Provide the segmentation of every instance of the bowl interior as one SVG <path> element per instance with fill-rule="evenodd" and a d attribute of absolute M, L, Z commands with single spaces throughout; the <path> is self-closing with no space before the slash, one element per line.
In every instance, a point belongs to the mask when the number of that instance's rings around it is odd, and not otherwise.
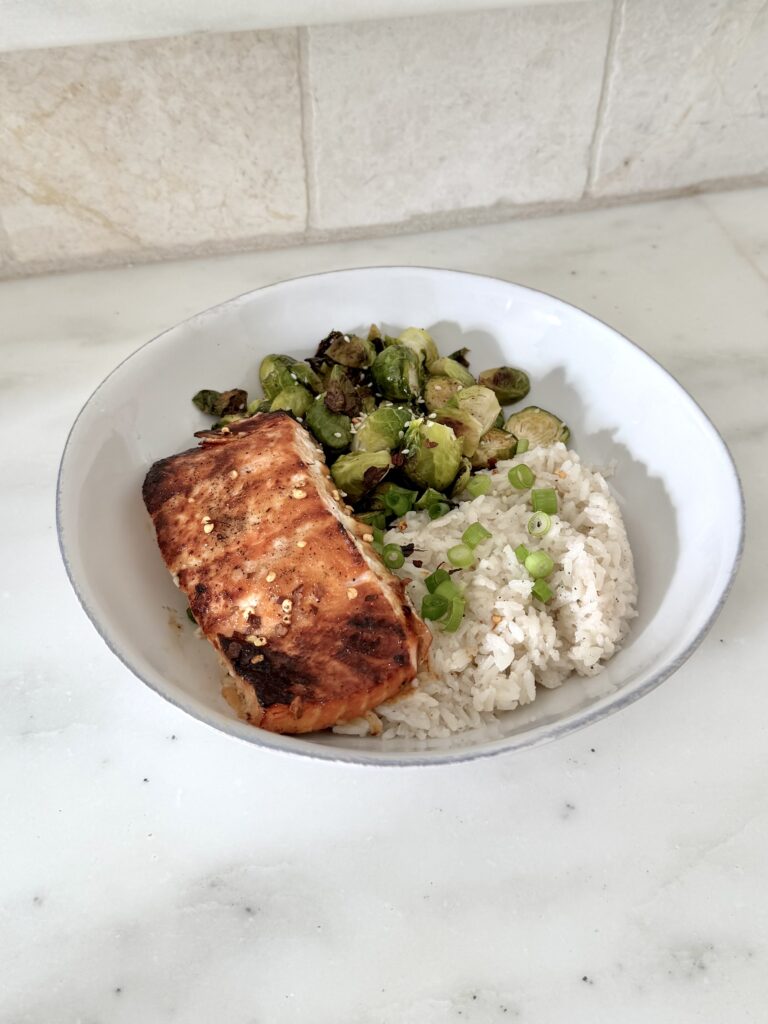
<path fill-rule="evenodd" d="M 252 292 L 203 313 L 161 335 L 121 364 L 90 398 L 72 430 L 61 466 L 58 501 L 60 539 L 69 574 L 86 611 L 109 646 L 139 677 L 172 702 L 213 725 L 252 742 L 316 756 L 372 762 L 429 762 L 460 759 L 528 745 L 562 733 L 631 701 L 670 674 L 691 652 L 718 610 L 739 559 L 742 516 L 740 490 L 731 459 L 717 432 L 684 390 L 652 359 L 609 327 L 573 307 L 541 293 L 493 279 L 453 272 L 414 268 L 375 268 L 331 273 L 293 280 Z M 220 695 L 218 662 L 207 644 L 196 638 L 185 615 L 186 599 L 173 585 L 161 559 L 141 497 L 142 478 L 154 460 L 193 446 L 192 433 L 210 422 L 189 401 L 197 389 L 242 386 L 257 395 L 259 359 L 273 350 L 304 358 L 331 328 L 361 331 L 374 321 L 394 333 L 411 324 L 428 328 L 444 354 L 466 344 L 475 370 L 506 363 L 527 369 L 533 384 L 528 401 L 559 413 L 572 427 L 572 444 L 586 463 L 616 468 L 610 483 L 621 504 L 635 558 L 640 612 L 625 647 L 595 679 L 571 679 L 557 691 L 541 692 L 532 706 L 502 715 L 498 725 L 440 741 L 375 741 L 325 733 L 303 737 L 278 737 L 239 722 Z"/>

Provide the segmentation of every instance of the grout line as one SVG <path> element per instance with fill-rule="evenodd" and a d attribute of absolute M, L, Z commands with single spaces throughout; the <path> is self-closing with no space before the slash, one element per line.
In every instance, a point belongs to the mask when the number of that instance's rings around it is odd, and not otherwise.
<path fill-rule="evenodd" d="M 591 195 L 594 184 L 598 159 L 602 149 L 609 94 L 613 72 L 617 40 L 623 28 L 626 0 L 613 0 L 600 94 L 596 112 L 594 128 L 590 144 L 587 176 L 584 189 L 583 196 Z"/>
<path fill-rule="evenodd" d="M 317 220 L 317 185 L 314 154 L 314 118 L 311 85 L 311 73 L 309 55 L 309 28 L 300 26 L 297 30 L 298 48 L 298 73 L 299 79 L 302 147 L 304 162 L 306 198 L 306 231 L 312 230 Z"/>

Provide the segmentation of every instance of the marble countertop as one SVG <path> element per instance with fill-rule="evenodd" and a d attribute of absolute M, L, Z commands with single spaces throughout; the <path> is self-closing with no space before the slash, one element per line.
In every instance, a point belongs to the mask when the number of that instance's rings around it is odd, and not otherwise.
<path fill-rule="evenodd" d="M 685 199 L 494 226 L 0 284 L 0 379 L 5 427 L 0 515 L 3 561 L 0 589 L 3 713 L 0 719 L 0 1022 L 6 1024 L 103 1024 L 225 1021 L 229 1024 L 491 1024 L 515 1020 L 529 1024 L 743 1022 L 768 1020 L 768 712 L 766 603 L 768 503 L 768 189 Z M 496 275 L 556 293 L 611 323 L 660 359 L 711 415 L 732 448 L 744 482 L 749 514 L 745 558 L 729 602 L 702 647 L 675 677 L 629 709 L 562 741 L 512 756 L 447 768 L 383 770 L 293 760 L 240 743 L 188 718 L 137 682 L 106 649 L 81 611 L 62 570 L 54 527 L 55 474 L 67 431 L 85 398 L 112 367 L 149 337 L 201 308 L 272 280 L 332 268 L 390 262 L 449 266 Z"/>

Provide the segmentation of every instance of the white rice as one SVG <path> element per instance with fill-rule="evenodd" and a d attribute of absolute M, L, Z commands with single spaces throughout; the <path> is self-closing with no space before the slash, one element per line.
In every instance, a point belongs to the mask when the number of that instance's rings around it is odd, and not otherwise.
<path fill-rule="evenodd" d="M 465 588 L 466 614 L 457 632 L 445 633 L 439 623 L 429 623 L 433 639 L 428 666 L 421 668 L 412 692 L 381 705 L 375 712 L 335 728 L 336 732 L 358 735 L 379 734 L 384 737 L 438 738 L 496 721 L 496 712 L 512 710 L 535 700 L 537 686 L 557 687 L 573 674 L 595 676 L 618 650 L 634 616 L 637 593 L 632 557 L 619 508 L 600 472 L 581 463 L 577 454 L 560 445 L 533 449 L 512 460 L 501 462 L 490 475 L 493 490 L 477 499 L 463 498 L 457 508 L 434 522 L 422 511 L 406 515 L 407 530 L 390 530 L 385 541 L 416 547 L 399 573 L 412 581 L 407 588 L 417 610 L 426 591 L 423 580 L 440 565 L 449 568 L 444 555 L 471 523 L 479 522 L 494 535 L 477 548 L 478 559 L 472 568 L 458 572 L 452 579 Z M 552 487 L 558 492 L 559 514 L 552 517 L 552 528 L 542 539 L 531 538 L 526 530 L 531 511 L 530 491 L 515 490 L 508 481 L 508 468 L 523 462 L 535 473 L 537 487 Z M 532 580 L 513 552 L 519 544 L 549 552 L 556 566 L 547 581 L 555 595 L 546 605 L 531 597 Z M 422 562 L 420 569 L 412 565 L 413 557 Z"/>

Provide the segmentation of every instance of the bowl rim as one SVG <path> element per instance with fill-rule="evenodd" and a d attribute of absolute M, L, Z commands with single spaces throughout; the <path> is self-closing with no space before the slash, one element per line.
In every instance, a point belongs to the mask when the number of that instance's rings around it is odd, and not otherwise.
<path fill-rule="evenodd" d="M 228 736 L 260 749 L 287 756 L 294 755 L 314 761 L 351 764 L 367 767 L 435 767 L 480 760 L 530 749 L 569 735 L 625 708 L 652 691 L 682 667 L 698 648 L 721 612 L 733 587 L 744 550 L 746 509 L 743 488 L 733 456 L 721 433 L 701 406 L 671 372 L 639 345 L 597 316 L 546 291 L 491 275 L 454 269 L 416 265 L 387 264 L 336 269 L 300 275 L 249 289 L 197 312 L 154 335 L 126 356 L 101 380 L 84 401 L 68 432 L 58 467 L 56 486 L 56 530 L 59 549 L 68 579 L 83 610 L 103 642 L 125 668 L 157 695 L 186 714 Z M 111 639 L 96 612 L 89 606 L 69 559 L 64 534 L 63 489 L 67 463 L 79 422 L 95 398 L 113 376 L 150 346 L 186 325 L 254 295 L 307 280 L 346 275 L 367 274 L 372 272 L 410 273 L 480 279 L 544 297 L 549 301 L 577 312 L 606 328 L 675 384 L 692 405 L 721 448 L 731 471 L 739 511 L 736 552 L 728 577 L 712 610 L 686 648 L 674 659 L 627 692 L 614 691 L 579 711 L 567 714 L 561 721 L 536 726 L 524 732 L 486 741 L 475 747 L 469 745 L 451 750 L 393 752 L 387 756 L 384 750 L 344 750 L 321 744 L 309 745 L 299 736 L 274 734 L 234 719 L 231 728 L 175 698 L 139 672 Z"/>

